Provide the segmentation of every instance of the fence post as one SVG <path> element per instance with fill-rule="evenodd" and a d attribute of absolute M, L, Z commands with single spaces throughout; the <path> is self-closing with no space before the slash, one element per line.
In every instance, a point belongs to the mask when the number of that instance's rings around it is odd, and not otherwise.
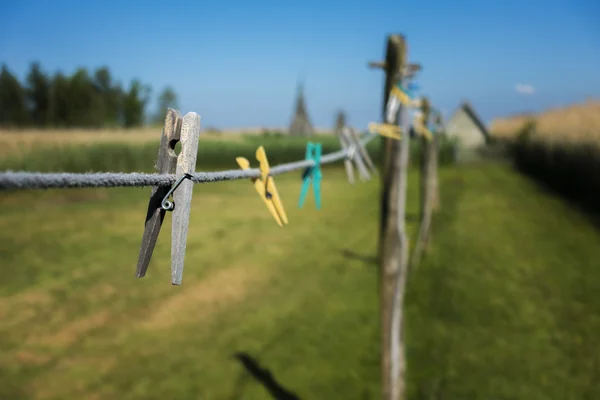
<path fill-rule="evenodd" d="M 441 206 L 440 202 L 439 189 L 439 158 L 441 135 L 445 134 L 444 133 L 444 124 L 443 117 L 439 111 L 436 111 L 434 118 L 434 124 L 436 131 L 434 136 L 434 140 L 432 144 L 434 148 L 432 151 L 435 156 L 432 161 L 432 165 L 431 167 L 433 175 L 432 178 L 432 208 L 433 212 L 438 212 Z"/>
<path fill-rule="evenodd" d="M 425 136 L 421 134 L 420 153 L 420 222 L 419 235 L 413 251 L 411 262 L 411 270 L 415 269 L 419 263 L 430 236 L 431 225 L 435 192 L 435 187 L 437 183 L 437 149 L 438 135 L 433 132 L 431 140 L 428 140 Z M 423 126 L 428 128 L 431 111 L 431 107 L 428 99 L 424 96 L 421 100 L 421 110 L 423 117 Z"/>
<path fill-rule="evenodd" d="M 408 239 L 405 229 L 405 217 L 407 182 L 407 170 L 409 158 L 409 127 L 408 108 L 401 104 L 395 116 L 386 112 L 389 96 L 393 85 L 405 79 L 408 73 L 407 48 L 404 35 L 388 35 L 385 61 L 370 63 L 370 67 L 378 67 L 384 69 L 386 75 L 385 79 L 383 113 L 385 123 L 395 123 L 401 126 L 402 137 L 400 141 L 389 138 L 383 138 L 381 178 L 380 229 L 379 238 L 380 308 L 382 343 L 381 352 L 382 399 L 387 400 L 398 400 L 404 398 L 405 386 L 405 358 L 403 340 L 401 333 L 403 316 L 402 312 L 408 261 Z"/>

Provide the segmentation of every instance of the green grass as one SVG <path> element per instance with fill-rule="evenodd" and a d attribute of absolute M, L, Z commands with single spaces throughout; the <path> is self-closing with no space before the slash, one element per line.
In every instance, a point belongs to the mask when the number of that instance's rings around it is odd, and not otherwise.
<path fill-rule="evenodd" d="M 32 151 L 22 151 L 0 158 L 0 170 L 12 170 L 50 172 L 153 172 L 154 164 L 157 154 L 159 141 L 141 144 L 124 142 L 116 143 L 96 143 L 85 145 L 62 145 L 38 147 Z M 302 137 L 245 135 L 241 141 L 210 139 L 201 139 L 198 150 L 197 171 L 206 171 L 239 168 L 234 159 L 239 156 L 247 157 L 254 164 L 256 149 L 261 145 L 265 146 L 270 165 L 275 165 L 305 159 L 306 144 L 309 139 Z M 329 135 L 319 135 L 309 140 L 321 142 L 323 154 L 339 151 L 341 147 L 337 137 Z M 440 149 L 440 164 L 450 164 L 452 151 L 450 142 L 444 142 Z M 380 141 L 376 138 L 367 144 L 367 148 L 374 162 L 378 162 L 380 155 Z M 412 141 L 413 159 L 419 156 L 418 141 Z"/>
<path fill-rule="evenodd" d="M 538 189 L 534 184 L 505 167 L 481 166 L 477 168 L 460 168 L 447 171 L 443 180 L 443 212 L 438 217 L 433 238 L 434 244 L 425 264 L 411 278 L 408 291 L 408 315 L 409 371 L 412 399 L 600 399 L 600 270 L 600 234 L 585 217 Z"/>
<path fill-rule="evenodd" d="M 172 288 L 169 274 L 170 231 L 164 227 L 146 279 L 135 280 L 134 273 L 149 189 L 83 190 L 51 191 L 43 194 L 26 192 L 3 196 L 0 211 L 0 254 L 3 261 L 0 276 L 0 398 L 18 398 L 255 399 L 269 398 L 262 386 L 247 375 L 233 354 L 245 351 L 271 371 L 278 382 L 303 399 L 374 396 L 378 389 L 378 342 L 376 265 L 347 257 L 344 251 L 352 251 L 361 256 L 374 256 L 377 221 L 376 181 L 348 185 L 342 168 L 324 170 L 322 211 L 316 211 L 311 198 L 302 210 L 296 209 L 301 177 L 290 174 L 277 178 L 278 188 L 288 211 L 290 225 L 279 229 L 249 182 L 237 181 L 195 187 L 183 285 Z M 170 226 L 170 214 L 164 222 Z"/>
<path fill-rule="evenodd" d="M 0 399 L 272 399 L 263 385 L 249 375 L 233 354 L 244 351 L 269 370 L 278 384 L 302 399 L 379 399 L 379 348 L 376 249 L 379 187 L 377 180 L 348 185 L 342 167 L 324 170 L 322 211 L 316 211 L 311 198 L 302 211 L 295 208 L 300 186 L 299 174 L 278 176 L 276 181 L 290 218 L 289 226 L 278 228 L 249 182 L 239 181 L 195 186 L 183 286 L 170 286 L 170 219 L 168 214 L 147 277 L 135 280 L 134 276 L 149 189 L 75 190 L 9 193 L 0 199 Z M 442 212 L 436 217 L 433 244 L 420 268 L 411 276 L 407 298 L 407 330 L 410 399 L 599 399 L 600 311 L 599 234 L 584 218 L 504 166 L 481 166 L 442 169 Z M 409 217 L 416 214 L 417 174 L 410 172 Z M 416 226 L 410 217 L 409 231 L 413 240 Z"/>

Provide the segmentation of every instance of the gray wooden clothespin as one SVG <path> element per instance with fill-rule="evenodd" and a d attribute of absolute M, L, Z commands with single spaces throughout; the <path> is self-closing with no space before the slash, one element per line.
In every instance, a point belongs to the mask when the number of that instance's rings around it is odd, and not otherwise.
<path fill-rule="evenodd" d="M 351 158 L 354 162 L 358 170 L 362 180 L 370 180 L 371 177 L 364 163 L 360 150 L 361 143 L 357 140 L 357 137 L 353 137 L 349 128 L 345 126 L 342 130 L 342 137 L 346 142 L 348 147 L 351 151 Z"/>
<path fill-rule="evenodd" d="M 344 159 L 344 163 L 349 183 L 353 185 L 355 181 L 354 178 L 354 172 L 353 168 L 352 163 L 353 154 L 348 154 L 348 157 Z M 346 132 L 344 132 L 345 127 L 342 127 L 338 133 L 340 143 L 343 150 L 349 151 L 351 148 L 349 140 L 347 137 Z"/>
<path fill-rule="evenodd" d="M 180 113 L 176 110 L 168 108 L 167 112 L 156 165 L 157 171 L 162 174 L 176 174 L 176 181 L 172 187 L 156 187 L 152 189 L 137 266 L 136 277 L 145 277 L 166 211 L 173 211 L 172 222 L 171 267 L 172 285 L 181 285 L 184 264 L 184 260 L 193 188 L 193 183 L 190 178 L 195 169 L 200 131 L 200 115 L 190 112 L 182 118 Z M 181 153 L 177 156 L 174 149 L 177 142 L 181 142 Z M 173 203 L 167 199 L 172 193 Z"/>
<path fill-rule="evenodd" d="M 349 131 L 354 143 L 356 143 L 358 151 L 359 151 L 362 158 L 368 166 L 371 171 L 375 175 L 377 175 L 377 170 L 365 147 L 361 142 L 359 136 L 354 128 L 350 128 Z"/>

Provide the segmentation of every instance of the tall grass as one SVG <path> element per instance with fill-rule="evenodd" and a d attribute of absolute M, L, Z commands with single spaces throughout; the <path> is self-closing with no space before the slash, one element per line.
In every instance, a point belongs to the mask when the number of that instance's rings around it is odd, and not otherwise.
<path fill-rule="evenodd" d="M 532 133 L 532 137 L 548 142 L 559 143 L 567 142 L 572 143 L 593 143 L 600 142 L 600 100 L 589 99 L 585 102 L 548 110 L 538 114 L 522 115 L 494 120 L 491 124 L 490 130 L 495 138 L 514 140 L 520 131 L 530 122 L 535 122 L 536 131 Z"/>
<path fill-rule="evenodd" d="M 600 214 L 600 177 L 597 172 L 600 168 L 600 101 L 589 101 L 585 103 L 548 111 L 536 117 L 520 117 L 497 122 L 493 127 L 495 136 L 510 143 L 511 153 L 516 167 L 523 173 L 531 177 L 550 189 L 595 215 Z M 509 134 L 510 128 L 514 131 Z"/>
<path fill-rule="evenodd" d="M 135 172 L 153 172 L 159 143 L 157 139 L 153 141 L 115 142 L 94 142 L 68 145 L 57 143 L 15 151 L 0 158 L 0 170 L 15 170 L 49 172 Z M 275 165 L 304 159 L 307 140 L 321 142 L 323 154 L 340 150 L 340 145 L 336 136 L 324 135 L 308 138 L 271 135 L 246 135 L 237 140 L 200 140 L 197 163 L 197 170 L 232 169 L 238 168 L 235 158 L 240 156 L 248 158 L 256 166 L 255 151 L 261 145 L 265 147 L 270 164 Z M 440 164 L 444 165 L 452 162 L 452 148 L 449 142 L 443 141 L 440 147 Z M 366 146 L 376 164 L 380 159 L 380 139 L 374 139 Z M 412 142 L 412 161 L 418 162 L 419 153 L 417 140 Z"/>

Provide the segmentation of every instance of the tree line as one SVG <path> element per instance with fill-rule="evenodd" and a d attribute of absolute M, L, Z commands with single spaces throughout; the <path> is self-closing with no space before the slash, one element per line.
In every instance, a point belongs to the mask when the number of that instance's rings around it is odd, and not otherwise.
<path fill-rule="evenodd" d="M 86 68 L 80 67 L 69 76 L 59 71 L 51 75 L 43 71 L 39 62 L 32 62 L 23 84 L 3 63 L 0 73 L 0 128 L 23 128 L 27 127 L 48 128 L 69 128 L 73 127 L 88 128 L 120 127 L 129 128 L 142 125 L 148 121 L 157 122 L 163 119 L 168 107 L 177 108 L 177 96 L 173 89 L 168 86 L 162 90 L 158 97 L 158 106 L 154 115 L 148 115 L 146 110 L 152 91 L 151 87 L 134 78 L 126 89 L 113 78 L 108 67 L 103 66 L 90 73 Z"/>

